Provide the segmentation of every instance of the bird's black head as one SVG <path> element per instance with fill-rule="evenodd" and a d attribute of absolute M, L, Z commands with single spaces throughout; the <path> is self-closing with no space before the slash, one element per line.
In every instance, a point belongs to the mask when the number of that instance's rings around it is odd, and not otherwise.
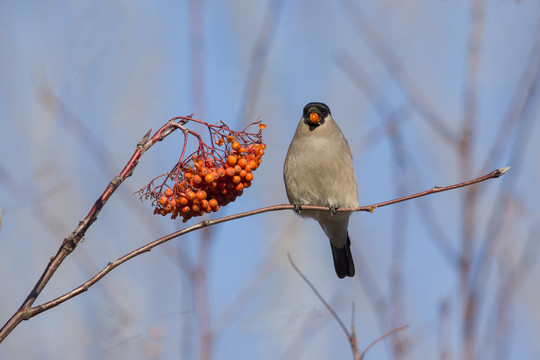
<path fill-rule="evenodd" d="M 330 109 L 326 104 L 318 102 L 312 102 L 307 104 L 304 108 L 303 113 L 304 122 L 312 128 L 316 127 L 323 123 L 325 118 L 329 115 L 331 115 Z"/>

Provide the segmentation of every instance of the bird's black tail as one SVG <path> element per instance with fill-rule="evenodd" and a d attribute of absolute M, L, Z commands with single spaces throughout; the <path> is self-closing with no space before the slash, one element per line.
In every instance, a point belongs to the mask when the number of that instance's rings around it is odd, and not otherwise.
<path fill-rule="evenodd" d="M 350 239 L 347 234 L 347 244 L 342 248 L 337 248 L 331 243 L 332 252 L 334 263 L 336 273 L 339 278 L 343 278 L 346 276 L 353 277 L 355 274 L 355 269 L 353 260 L 352 255 L 350 249 Z"/>

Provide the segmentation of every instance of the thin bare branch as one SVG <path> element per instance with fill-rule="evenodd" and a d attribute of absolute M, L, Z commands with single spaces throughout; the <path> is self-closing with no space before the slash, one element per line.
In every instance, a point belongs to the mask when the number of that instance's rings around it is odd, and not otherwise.
<path fill-rule="evenodd" d="M 349 340 L 351 339 L 351 334 L 343 322 L 339 317 L 334 310 L 326 301 L 311 282 L 307 278 L 299 269 L 292 259 L 290 253 L 286 253 L 291 264 L 294 269 L 302 278 L 308 285 L 329 311 L 339 324 L 342 329 L 345 333 Z"/>
<path fill-rule="evenodd" d="M 392 330 L 388 332 L 372 342 L 371 344 L 366 347 L 360 356 L 360 358 L 358 359 L 362 360 L 367 352 L 369 350 L 377 343 L 382 340 L 389 336 L 394 334 L 409 327 L 409 325 L 405 325 L 400 327 L 399 327 Z"/>

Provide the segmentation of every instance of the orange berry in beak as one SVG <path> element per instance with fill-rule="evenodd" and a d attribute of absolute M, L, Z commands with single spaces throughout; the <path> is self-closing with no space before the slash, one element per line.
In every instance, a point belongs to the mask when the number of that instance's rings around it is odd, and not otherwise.
<path fill-rule="evenodd" d="M 313 123 L 318 123 L 319 119 L 319 115 L 316 113 L 314 112 L 310 114 L 310 121 Z"/>

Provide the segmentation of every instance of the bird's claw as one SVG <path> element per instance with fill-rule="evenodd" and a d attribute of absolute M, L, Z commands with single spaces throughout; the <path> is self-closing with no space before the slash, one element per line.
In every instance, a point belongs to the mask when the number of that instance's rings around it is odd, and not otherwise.
<path fill-rule="evenodd" d="M 336 206 L 330 206 L 330 216 L 332 216 L 336 214 L 338 207 Z"/>
<path fill-rule="evenodd" d="M 300 215 L 301 211 L 301 205 L 299 204 L 295 204 L 294 206 L 294 210 L 296 214 Z"/>

